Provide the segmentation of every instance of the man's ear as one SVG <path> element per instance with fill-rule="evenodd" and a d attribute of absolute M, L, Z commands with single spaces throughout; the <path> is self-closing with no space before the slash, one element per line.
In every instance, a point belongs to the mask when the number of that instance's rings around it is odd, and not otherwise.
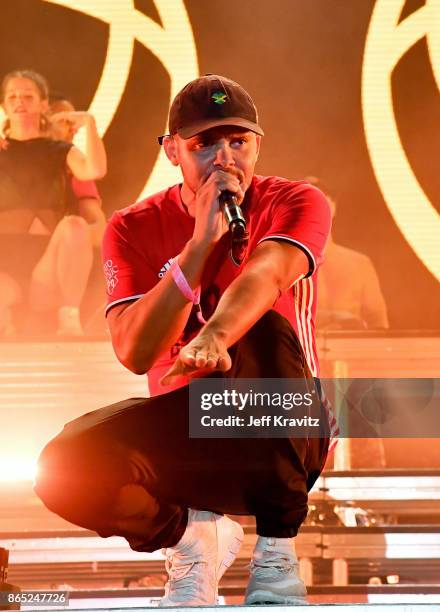
<path fill-rule="evenodd" d="M 259 154 L 260 150 L 261 140 L 261 136 L 257 134 L 256 137 L 256 158 L 258 159 Z"/>
<path fill-rule="evenodd" d="M 165 136 L 162 143 L 166 154 L 171 163 L 175 166 L 179 166 L 179 159 L 176 140 L 171 136 Z"/>

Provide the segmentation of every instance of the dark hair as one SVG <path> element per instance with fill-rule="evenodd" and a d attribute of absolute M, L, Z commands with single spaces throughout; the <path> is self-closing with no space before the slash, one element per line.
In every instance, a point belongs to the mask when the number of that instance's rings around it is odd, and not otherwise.
<path fill-rule="evenodd" d="M 49 96 L 49 89 L 47 81 L 45 77 L 33 70 L 26 69 L 24 70 L 15 70 L 10 72 L 5 75 L 1 83 L 0 90 L 0 102 L 3 103 L 7 85 L 10 80 L 14 78 L 23 78 L 32 81 L 36 86 L 42 100 L 47 100 Z M 3 125 L 1 130 L 4 135 L 8 135 L 10 126 L 9 120 L 6 120 Z M 47 118 L 42 114 L 42 128 L 47 125 Z"/>

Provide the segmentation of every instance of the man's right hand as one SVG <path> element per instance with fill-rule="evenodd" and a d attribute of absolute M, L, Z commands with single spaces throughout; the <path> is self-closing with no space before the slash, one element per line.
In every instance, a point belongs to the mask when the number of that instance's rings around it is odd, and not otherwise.
<path fill-rule="evenodd" d="M 207 247 L 214 246 L 228 230 L 228 226 L 219 203 L 219 197 L 222 192 L 226 190 L 235 193 L 239 204 L 243 201 L 244 197 L 240 182 L 241 172 L 237 169 L 233 168 L 230 170 L 216 170 L 211 173 L 208 178 L 201 186 L 195 194 L 195 227 L 193 237 L 195 243 Z"/>
<path fill-rule="evenodd" d="M 196 337 L 181 349 L 179 355 L 176 360 L 160 381 L 160 384 L 164 386 L 172 384 L 181 377 L 190 377 L 206 375 L 214 371 L 227 372 L 231 367 L 231 359 L 226 346 L 221 336 L 205 326 Z"/>

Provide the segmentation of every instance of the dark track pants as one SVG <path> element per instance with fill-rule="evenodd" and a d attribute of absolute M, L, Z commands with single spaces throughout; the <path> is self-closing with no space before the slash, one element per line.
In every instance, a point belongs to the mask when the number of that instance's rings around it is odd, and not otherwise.
<path fill-rule="evenodd" d="M 307 514 L 307 493 L 320 473 L 327 455 L 328 439 L 283 438 L 269 439 L 189 439 L 188 434 L 188 386 L 167 394 L 147 399 L 129 399 L 86 414 L 65 425 L 61 433 L 47 444 L 41 454 L 35 491 L 49 509 L 71 522 L 96 531 L 103 537 L 117 535 L 125 537 L 134 550 L 151 551 L 175 545 L 181 538 L 186 527 L 188 507 L 221 513 L 255 515 L 258 535 L 277 537 L 294 537 Z M 235 378 L 311 378 L 300 344 L 288 321 L 273 310 L 260 319 L 230 351 L 233 367 L 225 376 Z"/>

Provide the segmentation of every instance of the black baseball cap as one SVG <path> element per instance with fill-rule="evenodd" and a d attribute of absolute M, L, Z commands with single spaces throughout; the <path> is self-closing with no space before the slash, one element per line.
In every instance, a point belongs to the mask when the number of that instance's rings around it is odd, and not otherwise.
<path fill-rule="evenodd" d="M 244 128 L 264 136 L 263 129 L 259 126 L 257 110 L 250 95 L 237 83 L 226 77 L 212 74 L 208 74 L 191 81 L 177 94 L 172 103 L 169 114 L 169 135 L 177 134 L 185 140 L 203 131 L 217 126 L 228 125 Z M 159 143 L 162 144 L 163 137 L 159 137 Z"/>

